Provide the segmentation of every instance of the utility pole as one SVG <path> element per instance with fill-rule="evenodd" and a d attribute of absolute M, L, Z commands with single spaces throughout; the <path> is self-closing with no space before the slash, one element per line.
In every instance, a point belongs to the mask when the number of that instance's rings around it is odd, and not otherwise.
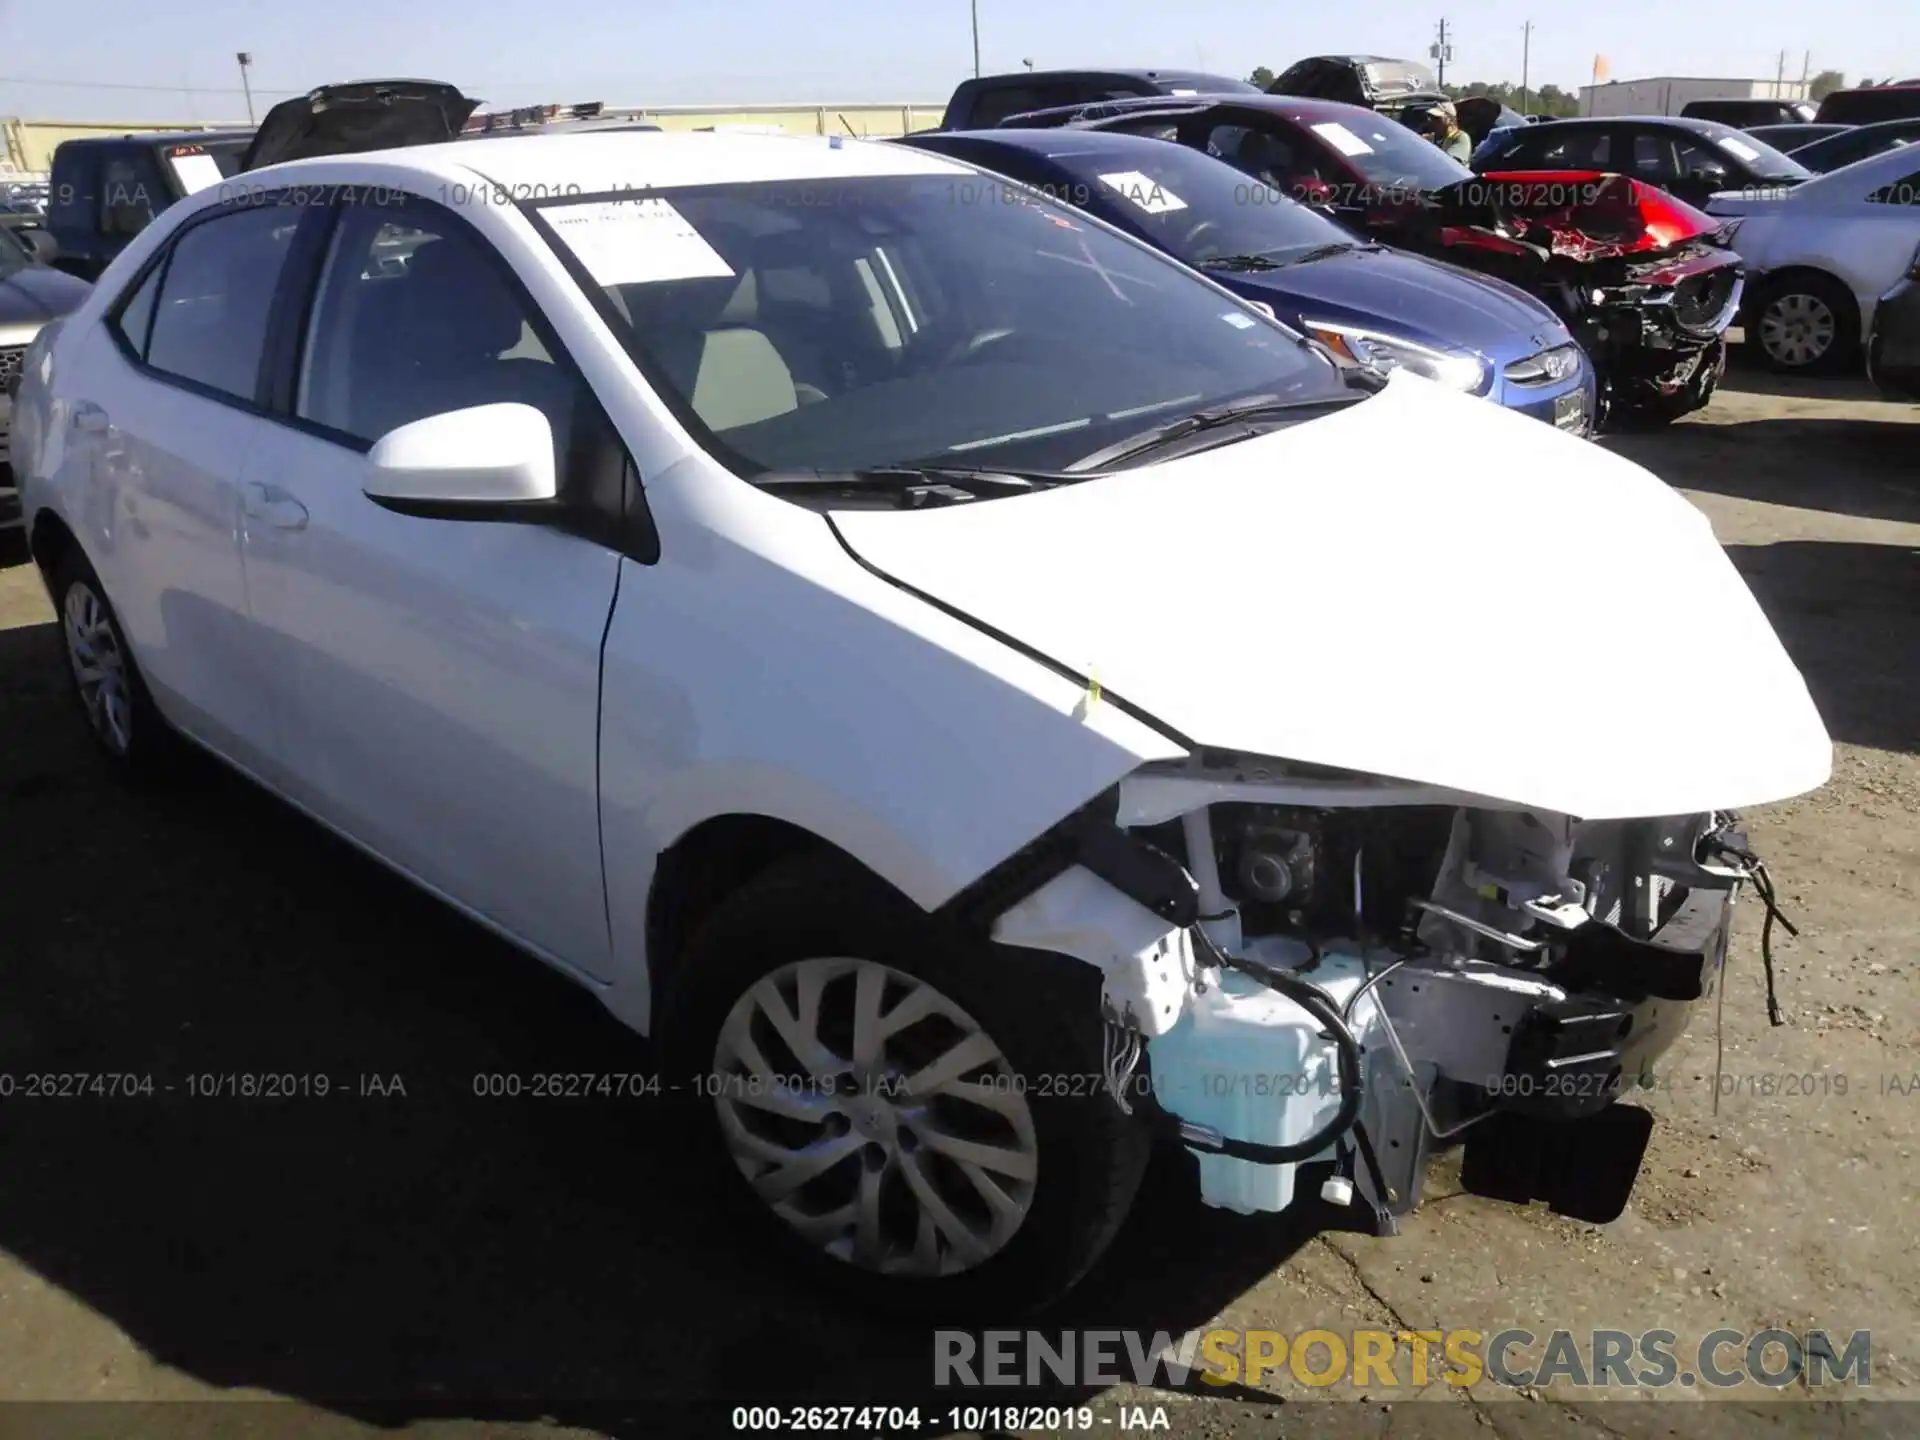
<path fill-rule="evenodd" d="M 1444 87 L 1446 63 L 1452 58 L 1452 49 L 1449 41 L 1448 22 L 1444 17 L 1439 21 L 1438 32 L 1438 42 L 1430 47 L 1430 57 L 1436 61 L 1437 82 Z"/>
<path fill-rule="evenodd" d="M 971 0 L 974 74 L 975 78 L 980 78 L 981 72 L 980 47 L 978 13 L 978 0 Z"/>
<path fill-rule="evenodd" d="M 1523 74 L 1521 92 L 1521 114 L 1529 113 L 1529 78 L 1530 56 L 1530 36 L 1533 26 L 1530 20 L 1523 25 Z"/>
<path fill-rule="evenodd" d="M 1801 84 L 1801 91 L 1799 99 L 1804 100 L 1808 98 L 1808 88 L 1810 77 L 1810 67 L 1811 59 L 1810 50 L 1803 52 L 1803 70 Z"/>
<path fill-rule="evenodd" d="M 1783 48 L 1779 55 L 1776 79 L 1776 87 L 1773 98 L 1779 99 L 1784 82 L 1784 69 L 1786 61 L 1786 53 Z"/>
<path fill-rule="evenodd" d="M 238 52 L 237 56 L 246 102 L 248 121 L 250 125 L 255 123 L 254 113 L 250 90 L 249 71 L 252 60 L 251 52 Z"/>

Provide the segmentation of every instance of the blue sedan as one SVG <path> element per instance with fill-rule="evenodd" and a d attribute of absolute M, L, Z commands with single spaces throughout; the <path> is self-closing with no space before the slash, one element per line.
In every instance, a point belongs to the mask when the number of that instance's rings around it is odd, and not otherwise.
<path fill-rule="evenodd" d="M 1129 134 L 1061 128 L 925 133 L 896 142 L 944 153 L 1072 204 L 1176 257 L 1347 356 L 1381 369 L 1403 368 L 1579 433 L 1589 434 L 1596 403 L 1593 367 L 1560 320 L 1540 301 L 1501 281 L 1367 241 L 1217 158 L 1161 140 Z"/>

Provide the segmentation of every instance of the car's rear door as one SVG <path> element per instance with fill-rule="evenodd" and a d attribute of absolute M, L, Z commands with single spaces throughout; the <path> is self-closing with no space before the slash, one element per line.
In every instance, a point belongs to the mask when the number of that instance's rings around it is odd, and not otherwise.
<path fill-rule="evenodd" d="M 597 745 L 600 651 L 622 559 L 617 551 L 558 529 L 504 522 L 420 518 L 387 510 L 363 494 L 371 443 L 403 423 L 475 405 L 517 400 L 539 408 L 554 426 L 561 465 L 574 466 L 582 437 L 602 432 L 598 405 L 497 250 L 453 212 L 420 198 L 366 189 L 336 205 L 332 232 L 317 252 L 303 341 L 286 354 L 274 410 L 245 466 L 243 547 L 253 617 L 274 657 L 270 685 L 284 715 L 291 792 L 326 821 L 546 957 L 588 974 L 604 973 L 608 945 L 598 826 Z"/>
<path fill-rule="evenodd" d="M 71 519 L 115 606 L 148 684 L 170 718 L 235 761 L 272 779 L 276 721 L 262 681 L 264 659 L 248 621 L 240 548 L 240 472 L 264 423 L 260 417 L 270 311 L 303 213 L 295 206 L 259 203 L 216 207 L 191 218 L 125 287 L 90 345 L 71 401 L 72 456 L 86 467 L 86 496 Z"/>

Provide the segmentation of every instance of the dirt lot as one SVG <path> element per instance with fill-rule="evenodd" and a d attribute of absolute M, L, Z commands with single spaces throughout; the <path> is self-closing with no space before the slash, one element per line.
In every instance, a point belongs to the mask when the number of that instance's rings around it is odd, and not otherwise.
<path fill-rule="evenodd" d="M 0 789 L 6 797 L 0 906 L 0 1071 L 150 1075 L 151 1098 L 0 1101 L 0 1401 L 279 1401 L 214 1405 L 0 1404 L 0 1434 L 331 1436 L 377 1425 L 457 1437 L 556 1426 L 592 1433 L 720 1432 L 733 1399 L 924 1400 L 929 1434 L 956 1395 L 932 1393 L 928 1336 L 834 1311 L 738 1246 L 675 1170 L 679 1139 L 647 1104 L 476 1100 L 476 1073 L 646 1069 L 647 1055 L 587 997 L 458 920 L 242 783 L 216 774 L 183 797 L 135 799 L 107 783 L 64 693 L 56 631 L 32 570 L 10 555 L 0 574 Z M 1758 964 L 1758 907 L 1745 906 L 1725 1020 L 1725 1092 L 1714 1115 L 1712 1016 L 1696 1023 L 1649 1103 L 1664 1116 L 1630 1212 L 1602 1228 L 1466 1197 L 1443 1170 L 1398 1240 L 1319 1235 L 1203 1210 L 1159 1179 L 1095 1280 L 1046 1326 L 1324 1328 L 1670 1328 L 1685 1342 L 1717 1328 L 1873 1331 L 1873 1394 L 1920 1400 L 1920 1008 L 1920 411 L 1869 400 L 1858 383 L 1782 388 L 1739 374 L 1707 414 L 1664 434 L 1609 441 L 1683 489 L 1707 512 L 1806 672 L 1838 746 L 1834 779 L 1823 792 L 1751 817 L 1800 936 L 1777 938 L 1790 1028 L 1767 1027 Z M 1575 1390 L 1405 1389 L 1330 1408 L 1286 1374 L 1256 1389 L 1085 1394 L 1116 1430 L 1125 1404 L 1164 1405 L 1174 1434 L 1777 1435 L 1810 1422 L 1809 1407 L 1749 1409 L 1753 1385 L 1713 1408 L 1608 1402 Z M 1738 727 L 1744 720 L 1686 685 L 1684 648 L 1711 642 L 1711 617 L 1674 614 L 1671 640 L 1622 636 L 1610 681 L 1657 687 L 1680 724 Z M 194 1097 L 191 1077 L 238 1071 L 328 1075 L 331 1096 L 268 1101 Z M 1852 1414 L 1848 1434 L 1920 1434 L 1920 1406 Z M 1569 625 L 1605 627 L 1605 604 Z"/>

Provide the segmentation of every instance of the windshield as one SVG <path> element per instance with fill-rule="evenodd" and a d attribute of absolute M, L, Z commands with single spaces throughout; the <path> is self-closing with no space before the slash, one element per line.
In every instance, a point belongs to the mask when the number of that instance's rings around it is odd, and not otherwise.
<path fill-rule="evenodd" d="M 1713 124 L 1702 127 L 1715 144 L 1739 161 L 1758 178 L 1770 180 L 1802 180 L 1810 178 L 1813 173 L 1796 160 L 1774 148 L 1750 133 L 1728 126 Z"/>
<path fill-rule="evenodd" d="M 566 198 L 530 206 L 604 292 L 653 384 L 742 473 L 931 465 L 1052 471 L 1162 421 L 1252 394 L 1307 400 L 1349 394 L 1336 368 L 1297 337 L 1160 255 L 1005 181 L 969 172 L 707 186 L 591 200 Z"/>
<path fill-rule="evenodd" d="M 1472 171 L 1396 120 L 1357 110 L 1333 120 L 1319 121 L 1308 118 L 1299 122 L 1361 173 L 1370 185 L 1390 193 L 1441 189 L 1473 177 Z"/>
<path fill-rule="evenodd" d="M 1294 202 L 1278 189 L 1254 180 L 1225 162 L 1179 145 L 1143 141 L 1117 153 L 1111 146 L 1048 157 L 1078 182 L 1068 199 L 1084 193 L 1090 203 L 1100 201 L 1114 218 L 1190 265 L 1200 265 L 1224 257 L 1256 256 L 1280 262 L 1313 251 L 1359 244 L 1357 238 L 1337 224 Z"/>

